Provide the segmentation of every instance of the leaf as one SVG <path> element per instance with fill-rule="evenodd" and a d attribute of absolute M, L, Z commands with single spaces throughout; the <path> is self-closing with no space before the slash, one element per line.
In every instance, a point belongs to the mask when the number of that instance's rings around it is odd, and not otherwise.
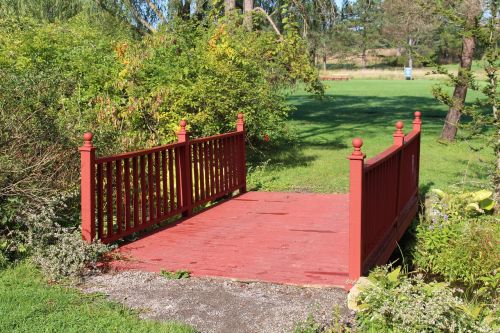
<path fill-rule="evenodd" d="M 472 201 L 477 202 L 478 202 L 482 201 L 491 197 L 493 193 L 491 191 L 485 190 L 481 190 L 476 192 L 471 193 L 471 197 Z"/>
<path fill-rule="evenodd" d="M 439 196 L 437 197 L 444 198 L 446 195 L 447 194 L 443 191 L 439 189 L 432 189 L 431 192 L 437 195 Z"/>
<path fill-rule="evenodd" d="M 490 211 L 490 210 L 494 209 L 496 202 L 493 200 L 489 198 L 484 199 L 479 202 L 479 207 L 484 210 L 486 211 Z"/>
<path fill-rule="evenodd" d="M 472 202 L 474 203 L 470 203 L 466 206 L 466 210 L 475 210 L 482 213 L 483 212 L 485 212 L 478 206 L 480 205 L 476 202 Z"/>
<path fill-rule="evenodd" d="M 390 282 L 397 282 L 401 269 L 401 268 L 399 265 L 398 267 L 388 274 L 387 277 Z"/>

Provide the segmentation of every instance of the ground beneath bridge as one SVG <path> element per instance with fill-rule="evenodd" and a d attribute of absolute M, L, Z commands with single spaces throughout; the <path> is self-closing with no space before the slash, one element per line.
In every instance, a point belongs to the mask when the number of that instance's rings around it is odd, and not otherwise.
<path fill-rule="evenodd" d="M 156 232 L 119 248 L 122 259 L 112 263 L 112 267 L 122 270 L 135 270 L 157 272 L 163 269 L 173 271 L 182 269 L 190 271 L 193 276 L 204 277 L 222 277 L 245 281 L 261 281 L 299 285 L 342 286 L 346 284 L 348 268 L 348 194 L 329 194 L 249 192 L 206 210 L 175 225 Z"/>

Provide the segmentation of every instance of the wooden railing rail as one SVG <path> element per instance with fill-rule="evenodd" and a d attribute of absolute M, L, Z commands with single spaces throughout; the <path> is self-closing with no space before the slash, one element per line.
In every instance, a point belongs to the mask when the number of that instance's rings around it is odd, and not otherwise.
<path fill-rule="evenodd" d="M 365 156 L 361 149 L 363 142 L 358 138 L 354 139 L 352 143 L 355 151 L 349 156 L 350 164 L 350 197 L 349 220 L 349 278 L 354 281 L 375 265 L 385 263 L 395 248 L 397 242 L 403 234 L 417 213 L 418 207 L 418 187 L 420 155 L 421 113 L 417 111 L 413 123 L 413 129 L 406 137 L 403 132 L 404 124 L 400 120 L 396 124 L 396 130 L 393 136 L 394 144 L 378 155 L 365 162 Z"/>
<path fill-rule="evenodd" d="M 236 126 L 236 131 L 219 135 L 191 140 L 186 129 L 186 121 L 180 121 L 180 130 L 177 134 L 179 142 L 143 150 L 96 158 L 96 148 L 92 143 L 92 133 L 84 133 L 84 145 L 80 148 L 81 158 L 81 198 L 82 232 L 83 239 L 90 242 L 97 238 L 104 243 L 109 243 L 167 220 L 178 215 L 189 216 L 198 207 L 236 191 L 246 192 L 245 134 L 243 114 L 239 114 Z"/>

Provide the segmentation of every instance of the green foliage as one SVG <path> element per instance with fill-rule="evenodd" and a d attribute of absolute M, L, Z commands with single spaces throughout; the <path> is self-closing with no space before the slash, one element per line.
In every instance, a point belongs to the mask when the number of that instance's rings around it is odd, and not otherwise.
<path fill-rule="evenodd" d="M 361 332 L 494 332 L 498 324 L 494 322 L 495 315 L 490 308 L 465 302 L 455 294 L 460 294 L 460 290 L 451 288 L 445 283 L 432 282 L 426 283 L 421 275 L 410 276 L 401 273 L 399 269 L 391 271 L 386 267 L 381 267 L 374 270 L 367 278 L 372 282 L 362 290 L 357 299 L 359 310 L 356 315 L 356 321 Z"/>
<path fill-rule="evenodd" d="M 293 333 L 346 333 L 353 332 L 353 328 L 354 324 L 350 318 L 343 318 L 341 314 L 338 306 L 335 306 L 332 312 L 332 315 L 330 319 L 326 321 L 325 320 L 321 321 L 317 319 L 311 314 L 309 314 L 306 320 L 302 322 L 296 323 L 294 327 Z"/>
<path fill-rule="evenodd" d="M 498 262 L 500 262 L 500 248 L 498 241 L 500 234 L 500 229 L 497 218 L 493 216 L 483 215 L 485 208 L 492 208 L 492 203 L 488 201 L 491 194 L 488 190 L 469 193 L 447 194 L 441 191 L 434 191 L 427 200 L 426 207 L 426 216 L 422 218 L 416 230 L 417 243 L 414 254 L 414 263 L 420 269 L 428 273 L 442 276 L 446 281 L 454 283 L 464 288 L 469 297 L 484 299 L 488 301 L 498 301 L 498 284 L 500 277 L 498 270 Z"/>
<path fill-rule="evenodd" d="M 161 270 L 160 275 L 170 280 L 173 279 L 181 279 L 190 278 L 191 276 L 189 271 L 185 270 L 170 271 L 166 270 Z"/>
<path fill-rule="evenodd" d="M 102 295 L 90 294 L 83 294 L 77 290 L 63 285 L 48 284 L 34 266 L 23 263 L 0 272 L 0 306 L 0 332 L 86 332 L 90 333 L 129 332 L 195 333 L 194 329 L 178 323 L 169 322 L 163 323 L 140 319 L 137 312 L 133 312 L 121 305 L 107 301 Z"/>

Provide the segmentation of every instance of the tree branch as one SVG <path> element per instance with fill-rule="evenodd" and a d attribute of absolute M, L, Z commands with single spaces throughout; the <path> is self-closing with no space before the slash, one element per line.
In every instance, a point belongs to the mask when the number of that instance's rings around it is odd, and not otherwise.
<path fill-rule="evenodd" d="M 128 8 L 136 20 L 137 20 L 147 29 L 151 32 L 154 33 L 156 32 L 156 29 L 140 15 L 132 4 L 130 4 L 130 1 L 124 1 L 125 6 Z"/>
<path fill-rule="evenodd" d="M 155 13 L 159 18 L 161 20 L 165 23 L 167 23 L 167 20 L 163 14 L 155 4 L 150 0 L 145 0 L 147 4 Z"/>
<path fill-rule="evenodd" d="M 282 35 L 274 22 L 267 12 L 262 8 L 260 7 L 256 7 L 252 10 L 254 11 L 258 11 L 262 13 L 267 19 L 275 31 L 278 36 L 280 36 L 280 39 L 282 39 Z"/>

